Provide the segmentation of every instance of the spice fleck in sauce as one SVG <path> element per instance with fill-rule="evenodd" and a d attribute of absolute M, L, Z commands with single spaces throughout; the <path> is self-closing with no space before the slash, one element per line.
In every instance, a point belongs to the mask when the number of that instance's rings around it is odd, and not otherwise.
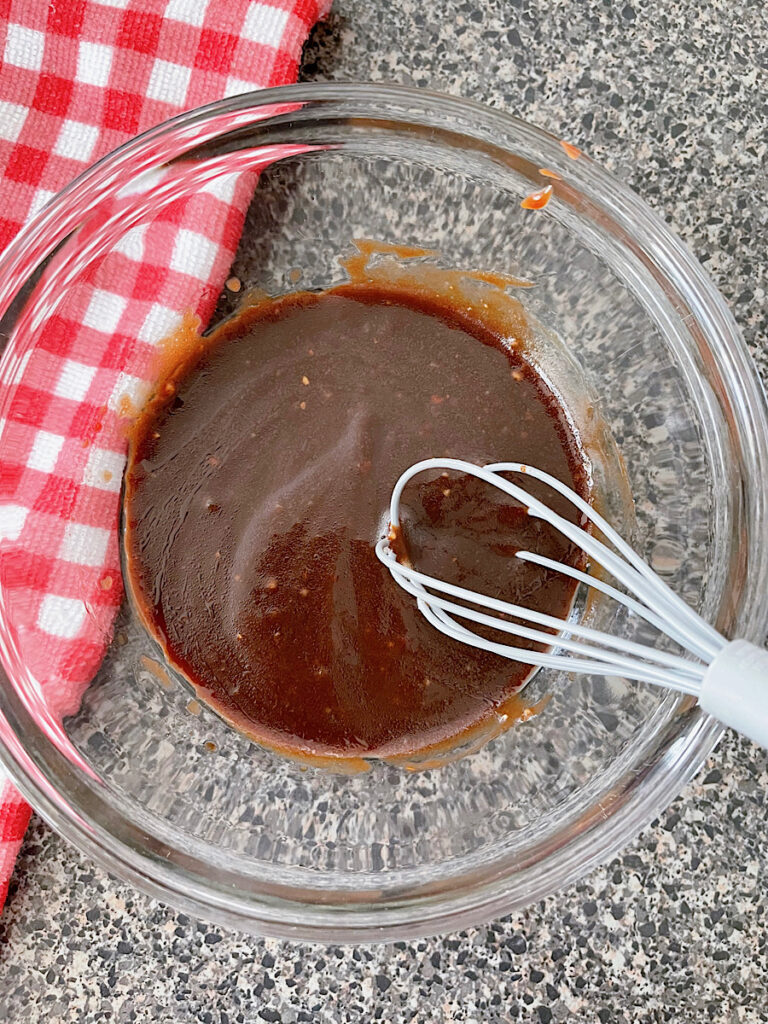
<path fill-rule="evenodd" d="M 416 460 L 441 454 L 483 463 L 505 459 L 527 460 L 588 494 L 588 477 L 577 440 L 551 391 L 526 360 L 522 348 L 443 295 L 370 278 L 324 293 L 297 293 L 244 310 L 196 347 L 161 384 L 133 431 L 125 494 L 125 551 L 128 585 L 142 618 L 171 661 L 194 685 L 199 697 L 256 740 L 299 754 L 347 758 L 407 755 L 456 738 L 496 716 L 527 677 L 529 668 L 449 640 L 431 627 L 375 557 L 374 544 L 385 527 L 390 492 L 399 474 Z M 574 585 L 561 576 L 511 557 L 521 546 L 575 564 L 580 554 L 546 525 L 473 478 L 435 475 L 414 481 L 404 497 L 403 539 L 411 556 L 424 570 L 555 615 L 568 614 Z M 554 500 L 558 512 L 574 517 L 566 503 Z"/>

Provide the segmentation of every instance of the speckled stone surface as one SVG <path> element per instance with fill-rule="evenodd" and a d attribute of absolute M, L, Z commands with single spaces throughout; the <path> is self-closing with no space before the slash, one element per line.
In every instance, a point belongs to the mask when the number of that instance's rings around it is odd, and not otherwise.
<path fill-rule="evenodd" d="M 764 880 L 768 863 L 768 755 L 731 735 L 686 792 L 621 855 L 579 884 L 513 917 L 441 939 L 374 948 L 319 948 L 255 940 L 192 921 L 118 883 L 74 852 L 38 820 L 29 832 L 0 927 L 0 1020 L 7 1022 L 250 1022 L 361 1022 L 370 1020 L 498 1024 L 508 1021 L 550 1022 L 768 1021 L 768 897 Z M 691 246 L 729 302 L 768 381 L 768 8 L 758 0 L 666 3 L 662 0 L 384 0 L 335 0 L 335 12 L 306 48 L 306 78 L 395 80 L 474 97 L 523 116 L 579 144 L 632 185 Z"/>

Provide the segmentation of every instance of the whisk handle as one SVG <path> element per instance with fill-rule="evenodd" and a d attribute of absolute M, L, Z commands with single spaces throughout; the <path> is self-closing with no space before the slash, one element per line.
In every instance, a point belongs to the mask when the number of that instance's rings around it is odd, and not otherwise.
<path fill-rule="evenodd" d="M 699 701 L 700 707 L 715 718 L 768 749 L 768 651 L 744 640 L 737 640 L 729 643 L 718 653 L 708 667 L 703 679 Z"/>

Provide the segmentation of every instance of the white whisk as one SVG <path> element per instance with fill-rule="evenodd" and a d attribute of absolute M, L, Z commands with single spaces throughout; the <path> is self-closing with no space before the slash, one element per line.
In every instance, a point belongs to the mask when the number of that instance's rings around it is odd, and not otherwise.
<path fill-rule="evenodd" d="M 574 672 L 611 675 L 662 685 L 697 698 L 703 710 L 764 746 L 768 746 L 768 652 L 745 640 L 728 641 L 678 597 L 587 502 L 557 479 L 533 467 L 518 463 L 499 463 L 482 467 L 460 460 L 447 458 L 419 461 L 402 474 L 393 491 L 390 508 L 390 533 L 379 541 L 375 551 L 397 583 L 417 600 L 418 608 L 431 624 L 451 638 L 519 662 Z M 415 475 L 429 470 L 454 471 L 476 477 L 500 489 L 526 507 L 529 515 L 549 523 L 605 570 L 632 595 L 568 565 L 528 551 L 518 551 L 515 557 L 567 575 L 614 599 L 658 629 L 697 660 L 661 650 L 468 590 L 425 574 L 399 561 L 390 544 L 400 524 L 400 501 L 405 486 Z M 547 484 L 573 504 L 595 526 L 615 550 L 555 512 L 523 488 L 499 475 L 508 472 L 525 474 Z M 489 640 L 460 623 L 458 618 L 565 651 L 571 654 L 527 650 Z M 478 607 L 521 621 L 513 622 L 479 611 Z M 545 629 L 557 629 L 557 637 Z"/>

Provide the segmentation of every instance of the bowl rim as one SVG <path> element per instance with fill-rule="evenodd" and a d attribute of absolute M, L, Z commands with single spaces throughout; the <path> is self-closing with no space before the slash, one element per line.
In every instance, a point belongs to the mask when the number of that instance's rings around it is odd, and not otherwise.
<path fill-rule="evenodd" d="M 565 858 L 545 849 L 521 870 L 505 874 L 503 862 L 492 862 L 461 879 L 448 896 L 442 889 L 395 895 L 385 901 L 344 902 L 345 890 L 328 890 L 318 903 L 265 890 L 256 900 L 248 894 L 202 884 L 199 876 L 125 840 L 100 823 L 94 811 L 70 806 L 25 750 L 14 728 L 15 712 L 11 688 L 2 680 L 0 695 L 0 760 L 23 795 L 57 832 L 100 865 L 157 898 L 200 916 L 234 927 L 283 937 L 325 941 L 370 941 L 411 937 L 454 930 L 527 905 L 575 881 L 616 852 L 664 809 L 702 765 L 725 730 L 696 707 L 686 712 L 685 721 L 649 771 L 603 808 L 600 820 L 584 821 L 570 837 Z M 84 171 L 44 206 L 16 237 L 0 259 L 0 315 L 4 315 L 21 286 L 20 271 L 36 251 L 50 252 L 52 239 L 68 234 L 67 208 L 74 193 L 99 188 L 121 164 L 144 152 L 150 166 L 157 163 L 158 140 L 190 138 L 192 130 L 220 114 L 240 114 L 248 123 L 257 109 L 278 104 L 334 103 L 355 99 L 372 109 L 390 104 L 403 108 L 415 119 L 438 110 L 469 137 L 467 125 L 476 120 L 486 129 L 500 128 L 547 150 L 561 143 L 555 136 L 515 116 L 474 101 L 406 86 L 348 82 L 340 83 L 304 83 L 241 94 L 185 112 L 129 140 Z M 750 468 L 751 532 L 758 535 L 768 507 L 768 411 L 762 385 L 729 309 L 703 269 L 657 214 L 621 182 L 584 155 L 576 170 L 590 192 L 610 191 L 611 212 L 662 276 L 681 287 L 705 334 L 718 340 L 717 365 L 739 423 L 739 440 Z M 760 642 L 768 627 L 768 609 L 760 612 L 760 596 L 768 577 L 768 547 L 762 552 L 752 536 L 750 578 L 745 584 L 743 637 Z"/>

